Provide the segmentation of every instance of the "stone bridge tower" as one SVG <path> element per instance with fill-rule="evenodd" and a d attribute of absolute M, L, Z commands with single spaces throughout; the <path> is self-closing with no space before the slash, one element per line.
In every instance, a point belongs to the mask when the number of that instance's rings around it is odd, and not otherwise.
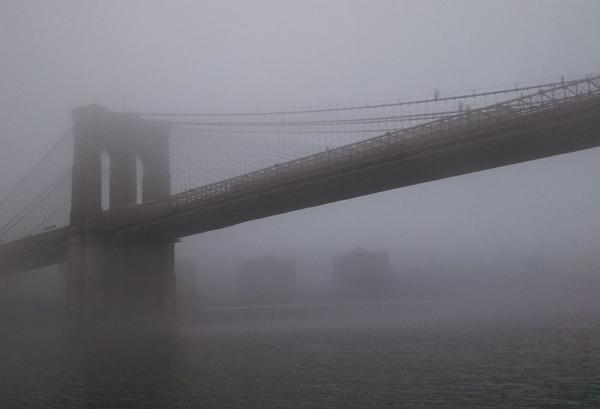
<path fill-rule="evenodd" d="M 169 237 L 141 235 L 116 236 L 111 234 L 105 219 L 105 213 L 141 202 L 161 198 L 170 194 L 169 146 L 168 128 L 164 123 L 146 120 L 136 115 L 113 113 L 100 106 L 93 105 L 74 109 L 74 155 L 71 216 L 71 230 L 68 243 L 66 308 L 69 319 L 76 323 L 130 320 L 161 321 L 172 316 L 175 301 L 174 252 L 174 239 Z M 103 210 L 103 195 L 109 206 Z M 108 157 L 109 169 L 103 168 Z"/>

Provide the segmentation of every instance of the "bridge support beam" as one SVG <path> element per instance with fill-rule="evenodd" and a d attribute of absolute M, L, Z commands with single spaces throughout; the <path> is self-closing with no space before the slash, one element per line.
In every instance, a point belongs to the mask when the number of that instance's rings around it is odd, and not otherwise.
<path fill-rule="evenodd" d="M 66 301 L 67 317 L 75 325 L 90 325 L 124 323 L 136 325 L 162 325 L 173 320 L 175 303 L 174 243 L 163 238 L 149 237 L 131 237 L 109 240 L 101 234 L 72 235 L 69 239 L 67 270 Z"/>
<path fill-rule="evenodd" d="M 10 304 L 11 292 L 11 276 L 9 272 L 5 272 L 0 270 L 0 275 L 2 278 L 2 293 L 1 297 L 0 305 L 5 305 L 7 310 Z"/>
<path fill-rule="evenodd" d="M 168 127 L 159 122 L 149 121 L 134 115 L 113 113 L 99 106 L 80 107 L 74 111 L 74 159 L 70 234 L 67 253 L 66 308 L 68 320 L 76 324 L 118 323 L 145 324 L 164 323 L 173 317 L 175 304 L 174 240 L 160 235 L 132 235 L 115 237 L 105 219 L 102 207 L 102 175 L 101 156 L 105 151 L 110 157 L 110 181 L 109 185 L 110 211 L 135 205 L 137 200 L 136 192 L 142 191 L 143 201 L 158 199 L 170 194 Z M 143 166 L 143 177 L 140 187 L 136 169 L 138 160 Z"/>
<path fill-rule="evenodd" d="M 103 304 L 105 296 L 104 281 L 104 263 L 102 238 L 93 234 L 73 234 L 68 238 L 67 259 L 66 284 L 65 294 L 67 318 L 71 321 L 78 323 L 88 322 L 100 319 L 103 314 Z"/>

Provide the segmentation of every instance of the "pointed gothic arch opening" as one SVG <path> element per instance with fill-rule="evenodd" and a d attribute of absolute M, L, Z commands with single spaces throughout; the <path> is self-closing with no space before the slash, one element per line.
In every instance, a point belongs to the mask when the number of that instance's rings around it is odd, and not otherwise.
<path fill-rule="evenodd" d="M 139 156 L 136 156 L 136 204 L 140 204 L 143 203 L 144 197 L 143 198 L 144 184 L 144 165 L 142 161 Z"/>
<path fill-rule="evenodd" d="M 101 206 L 102 210 L 106 210 L 110 209 L 110 189 L 111 167 L 111 159 L 109 154 L 105 148 L 100 154 L 101 174 L 101 192 L 100 196 Z"/>

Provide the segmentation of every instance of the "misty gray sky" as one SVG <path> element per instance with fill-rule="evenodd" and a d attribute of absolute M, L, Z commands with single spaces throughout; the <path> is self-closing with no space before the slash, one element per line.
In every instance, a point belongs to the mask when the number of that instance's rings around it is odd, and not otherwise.
<path fill-rule="evenodd" d="M 325 105 L 431 94 L 436 87 L 445 92 L 552 78 L 600 73 L 600 0 L 427 1 L 221 1 L 39 1 L 3 0 L 0 10 L 0 192 L 7 190 L 69 125 L 69 112 L 75 106 L 96 102 L 115 110 L 182 112 Z M 191 254 L 192 248 L 200 248 L 200 255 L 230 255 L 233 248 L 241 255 L 267 252 L 322 251 L 325 242 L 334 253 L 357 245 L 389 249 L 398 263 L 406 254 L 433 252 L 466 254 L 500 246 L 515 250 L 524 246 L 546 249 L 564 246 L 572 250 L 600 245 L 598 206 L 600 198 L 596 180 L 600 170 L 600 151 L 594 150 L 412 187 L 254 222 L 185 240 L 179 247 L 179 255 Z"/>

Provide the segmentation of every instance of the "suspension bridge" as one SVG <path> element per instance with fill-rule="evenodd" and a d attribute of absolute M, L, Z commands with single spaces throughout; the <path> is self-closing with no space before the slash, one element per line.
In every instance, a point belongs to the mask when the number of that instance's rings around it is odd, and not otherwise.
<path fill-rule="evenodd" d="M 0 274 L 10 274 L 54 264 L 66 265 L 67 289 L 67 313 L 75 320 L 140 313 L 170 314 L 174 307 L 174 246 L 179 238 L 278 214 L 429 181 L 600 146 L 600 76 L 444 95 L 435 90 L 431 97 L 358 105 L 253 112 L 116 114 L 98 106 L 79 107 L 73 113 L 73 125 L 11 190 L 0 199 Z"/>

